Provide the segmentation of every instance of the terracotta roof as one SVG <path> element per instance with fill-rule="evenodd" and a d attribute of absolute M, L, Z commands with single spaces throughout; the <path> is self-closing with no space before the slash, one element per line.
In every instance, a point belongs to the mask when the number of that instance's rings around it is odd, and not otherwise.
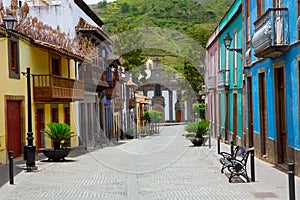
<path fill-rule="evenodd" d="M 138 103 L 147 104 L 149 103 L 147 102 L 143 99 L 138 99 L 136 100 Z"/>
<path fill-rule="evenodd" d="M 146 96 L 145 96 L 139 93 L 135 93 L 135 96 L 138 98 L 145 99 L 149 99 L 149 100 L 153 98 Z"/>
<path fill-rule="evenodd" d="M 103 24 L 104 26 L 104 23 L 91 8 L 82 0 L 74 0 L 74 2 L 89 16 L 100 28 Z"/>
<path fill-rule="evenodd" d="M 132 86 L 136 88 L 138 87 L 138 85 L 129 80 L 126 82 L 127 87 L 128 86 Z"/>
<path fill-rule="evenodd" d="M 74 53 L 66 50 L 62 47 L 61 46 L 52 44 L 45 42 L 37 40 L 33 40 L 32 43 L 32 44 L 42 47 L 50 49 L 56 51 L 58 53 L 74 58 L 78 60 L 83 61 L 84 59 L 85 58 L 78 54 L 76 54 Z"/>
<path fill-rule="evenodd" d="M 90 24 L 85 20 L 82 18 L 80 18 L 78 23 L 75 29 L 80 32 L 81 31 L 96 31 L 103 39 L 109 41 L 107 42 L 112 43 L 112 41 L 107 34 L 105 34 L 103 30 L 102 30 L 98 27 Z"/>

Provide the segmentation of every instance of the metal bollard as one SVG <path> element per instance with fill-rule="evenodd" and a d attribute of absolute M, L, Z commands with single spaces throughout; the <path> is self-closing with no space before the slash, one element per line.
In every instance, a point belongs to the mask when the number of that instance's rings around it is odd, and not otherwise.
<path fill-rule="evenodd" d="M 232 142 L 231 140 L 231 154 L 233 157 L 234 149 L 233 140 Z"/>
<path fill-rule="evenodd" d="M 211 148 L 211 133 L 209 133 L 209 148 Z"/>
<path fill-rule="evenodd" d="M 217 153 L 220 154 L 220 137 L 218 137 L 217 144 Z"/>
<path fill-rule="evenodd" d="M 13 151 L 9 151 L 9 170 L 10 184 L 14 184 L 14 176 L 13 163 L 13 159 L 14 155 Z"/>
<path fill-rule="evenodd" d="M 289 163 L 288 166 L 288 171 L 289 187 L 289 199 L 291 200 L 295 200 L 295 186 L 294 171 L 294 163 Z"/>
<path fill-rule="evenodd" d="M 254 161 L 255 163 L 254 158 L 254 149 L 251 149 L 250 152 L 250 162 L 251 176 L 251 181 L 254 182 L 255 182 L 255 165 Z"/>

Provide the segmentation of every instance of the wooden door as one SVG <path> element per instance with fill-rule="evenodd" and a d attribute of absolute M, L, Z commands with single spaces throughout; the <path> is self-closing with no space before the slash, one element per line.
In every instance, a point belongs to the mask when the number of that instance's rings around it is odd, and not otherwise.
<path fill-rule="evenodd" d="M 237 101 L 237 94 L 235 94 L 237 93 L 233 94 L 233 106 L 232 104 L 233 108 L 233 135 L 232 137 L 234 138 L 232 138 L 235 146 L 236 144 L 236 140 L 238 133 L 238 117 L 237 106 L 238 108 Z"/>
<path fill-rule="evenodd" d="M 182 111 L 181 110 L 177 110 L 176 113 L 176 122 L 181 122 L 182 120 Z"/>
<path fill-rule="evenodd" d="M 229 121 L 228 117 L 229 119 L 228 104 L 228 92 L 226 92 L 225 95 L 225 141 L 228 141 L 228 133 Z"/>
<path fill-rule="evenodd" d="M 8 100 L 7 103 L 7 109 L 6 113 L 7 121 L 7 141 L 8 151 L 13 151 L 14 153 L 14 158 L 19 157 L 20 157 L 21 153 L 21 120 L 20 111 L 21 105 L 20 107 L 21 102 L 19 101 Z"/>
<path fill-rule="evenodd" d="M 64 107 L 64 123 L 68 124 L 69 126 L 70 124 L 70 108 L 68 107 Z M 65 141 L 64 142 L 67 147 L 70 147 L 71 145 L 71 140 L 70 138 Z"/>
<path fill-rule="evenodd" d="M 85 112 L 85 103 L 81 103 L 80 106 L 80 116 L 79 114 L 80 122 L 80 145 L 82 145 L 86 144 L 85 142 L 86 122 L 85 115 L 86 117 Z"/>
<path fill-rule="evenodd" d="M 259 98 L 260 116 L 260 126 L 261 152 L 262 155 L 266 155 L 267 151 L 266 153 L 267 134 L 267 128 L 266 103 L 266 82 L 265 73 L 263 72 L 264 73 L 259 73 Z"/>
<path fill-rule="evenodd" d="M 275 69 L 275 97 L 276 117 L 276 129 L 277 135 L 278 141 L 277 139 L 277 144 L 279 148 L 278 155 L 278 163 L 285 163 L 287 162 L 286 157 L 287 159 L 286 152 L 287 141 L 286 126 L 286 121 L 285 94 L 285 90 L 284 81 L 285 83 L 284 75 L 284 71 L 282 67 L 280 68 Z"/>
<path fill-rule="evenodd" d="M 248 143 L 249 147 L 253 147 L 254 146 L 254 142 L 253 127 L 253 112 L 252 95 L 252 77 L 248 77 L 247 80 L 248 97 Z"/>
<path fill-rule="evenodd" d="M 40 153 L 39 149 L 45 147 L 44 140 L 44 134 L 40 132 L 42 131 L 40 130 L 44 130 L 45 129 L 44 120 L 44 109 L 37 109 L 36 112 L 36 127 L 37 135 L 36 133 L 37 139 L 36 137 L 37 144 L 37 148 Z"/>

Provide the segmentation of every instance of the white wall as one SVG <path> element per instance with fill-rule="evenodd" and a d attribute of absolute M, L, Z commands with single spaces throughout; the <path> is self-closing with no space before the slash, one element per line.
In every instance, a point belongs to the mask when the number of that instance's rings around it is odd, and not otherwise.
<path fill-rule="evenodd" d="M 39 21 L 40 21 L 55 28 L 59 25 L 61 29 L 62 32 L 69 33 L 72 38 L 74 38 L 76 34 L 75 29 L 80 17 L 81 17 L 91 24 L 97 26 L 95 22 L 88 17 L 74 2 L 74 0 L 62 0 L 60 4 L 45 6 L 47 5 L 33 6 L 29 6 L 33 4 L 29 2 L 28 1 L 29 9 L 29 15 L 35 17 L 37 17 Z M 10 0 L 2 0 L 3 2 L 4 7 L 8 7 L 10 4 Z M 22 0 L 23 3 L 26 0 Z"/>

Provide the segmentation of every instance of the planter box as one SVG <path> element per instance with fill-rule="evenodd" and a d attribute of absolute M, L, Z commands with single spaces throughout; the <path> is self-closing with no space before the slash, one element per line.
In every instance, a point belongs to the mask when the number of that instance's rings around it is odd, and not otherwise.
<path fill-rule="evenodd" d="M 70 153 L 71 149 L 72 148 L 67 148 L 59 150 L 55 150 L 52 148 L 44 148 L 40 149 L 46 157 L 50 160 L 56 161 L 65 160 L 64 158 Z"/>

